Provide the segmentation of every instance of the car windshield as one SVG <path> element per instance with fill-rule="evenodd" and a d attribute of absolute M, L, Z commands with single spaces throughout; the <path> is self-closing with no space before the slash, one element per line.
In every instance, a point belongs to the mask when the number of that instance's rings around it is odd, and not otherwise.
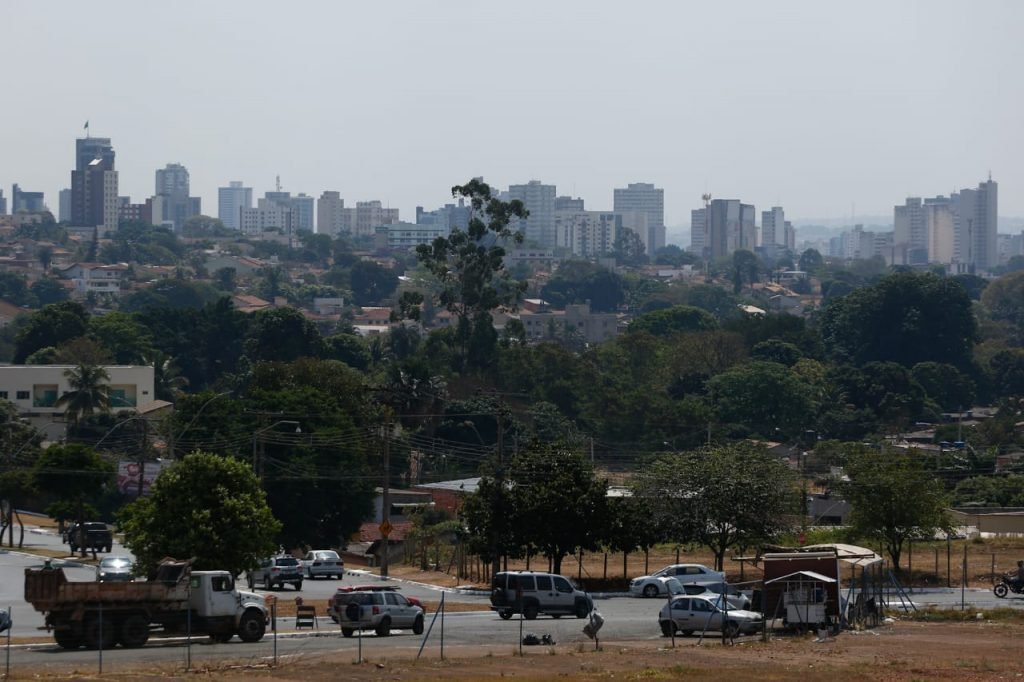
<path fill-rule="evenodd" d="M 100 565 L 101 568 L 130 568 L 131 562 L 125 558 L 119 557 L 108 557 L 101 560 Z"/>
<path fill-rule="evenodd" d="M 276 564 L 280 566 L 293 566 L 298 565 L 298 561 L 293 557 L 284 557 L 276 559 Z"/>

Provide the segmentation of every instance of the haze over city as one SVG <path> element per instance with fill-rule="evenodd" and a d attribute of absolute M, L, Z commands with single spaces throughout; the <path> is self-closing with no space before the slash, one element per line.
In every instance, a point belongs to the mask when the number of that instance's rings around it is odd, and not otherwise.
<path fill-rule="evenodd" d="M 58 191 L 70 186 L 74 142 L 88 119 L 92 135 L 113 139 L 122 194 L 139 201 L 153 193 L 153 172 L 171 162 L 185 165 L 205 213 L 216 214 L 217 188 L 237 178 L 262 195 L 280 174 L 283 189 L 315 196 L 332 189 L 349 199 L 377 198 L 411 217 L 416 205 L 435 206 L 450 200 L 448 187 L 476 175 L 501 187 L 538 179 L 597 208 L 610 207 L 613 188 L 646 181 L 665 189 L 665 224 L 687 225 L 704 192 L 751 202 L 760 208 L 782 203 L 794 219 L 886 216 L 908 196 L 932 196 L 975 185 L 990 174 L 1001 184 L 1000 215 L 1023 215 L 1024 96 L 1016 83 L 1024 55 L 1024 5 L 1016 2 L 784 3 L 557 2 L 481 3 L 455 1 L 370 3 L 179 2 L 172 12 L 158 5 L 109 1 L 90 3 L 10 1 L 5 3 L 6 45 L 18 96 L 8 100 L 1 132 L 0 186 L 42 191 L 55 211 Z"/>

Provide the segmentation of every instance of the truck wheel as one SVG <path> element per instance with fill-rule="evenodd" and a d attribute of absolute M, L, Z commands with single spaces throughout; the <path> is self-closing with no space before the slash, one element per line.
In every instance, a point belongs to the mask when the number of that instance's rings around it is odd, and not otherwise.
<path fill-rule="evenodd" d="M 390 617 L 386 616 L 381 619 L 378 625 L 375 629 L 376 635 L 379 637 L 385 637 L 390 635 L 391 625 L 391 621 Z"/>
<path fill-rule="evenodd" d="M 508 620 L 513 616 L 513 611 L 509 609 L 504 609 L 498 612 L 498 614 L 502 620 Z"/>
<path fill-rule="evenodd" d="M 346 628 L 344 627 L 340 630 L 342 631 L 342 635 L 347 638 L 351 638 L 352 637 L 354 633 L 354 629 L 352 628 Z"/>
<path fill-rule="evenodd" d="M 99 618 L 93 618 L 86 622 L 84 626 L 84 634 L 83 638 L 86 647 L 90 649 L 108 649 L 113 648 L 116 642 L 116 637 L 117 631 L 116 624 L 110 619 L 104 619 L 101 627 Z"/>
<path fill-rule="evenodd" d="M 105 551 L 106 553 L 110 553 L 112 550 L 112 545 L 107 543 Z"/>
<path fill-rule="evenodd" d="M 240 619 L 238 627 L 238 635 L 241 640 L 248 643 L 257 642 L 263 638 L 265 631 L 265 617 L 258 609 L 248 609 L 243 614 Z"/>
<path fill-rule="evenodd" d="M 291 583 L 296 591 L 300 591 L 302 588 L 302 580 L 298 581 Z"/>
<path fill-rule="evenodd" d="M 80 648 L 82 645 L 82 641 L 80 637 L 76 635 L 72 629 L 65 629 L 63 630 L 54 630 L 54 637 L 56 642 L 62 649 L 73 650 Z"/>
<path fill-rule="evenodd" d="M 533 620 L 537 618 L 539 611 L 538 605 L 532 602 L 527 604 L 523 608 L 523 615 L 524 619 L 529 620 Z"/>
<path fill-rule="evenodd" d="M 590 610 L 585 600 L 578 600 L 575 605 L 575 614 L 576 618 L 581 619 L 586 618 L 589 614 Z"/>
<path fill-rule="evenodd" d="M 418 635 L 422 634 L 424 629 L 424 619 L 422 614 L 416 616 L 413 624 L 412 629 L 413 634 Z"/>
<path fill-rule="evenodd" d="M 148 640 L 150 632 L 149 628 L 149 624 L 146 618 L 140 615 L 130 615 L 120 625 L 120 634 L 119 641 L 125 648 L 136 648 L 144 646 Z"/>

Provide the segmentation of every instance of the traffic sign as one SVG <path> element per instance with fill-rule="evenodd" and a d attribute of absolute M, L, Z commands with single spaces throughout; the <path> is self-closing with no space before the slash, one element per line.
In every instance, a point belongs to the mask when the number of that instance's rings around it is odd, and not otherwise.
<path fill-rule="evenodd" d="M 379 531 L 382 537 L 387 538 L 390 534 L 393 529 L 392 524 L 388 520 L 384 520 L 379 526 Z"/>

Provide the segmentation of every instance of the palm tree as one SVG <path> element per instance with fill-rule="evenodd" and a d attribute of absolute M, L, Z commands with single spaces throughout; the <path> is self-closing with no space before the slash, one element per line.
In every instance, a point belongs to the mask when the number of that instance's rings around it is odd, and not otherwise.
<path fill-rule="evenodd" d="M 64 374 L 72 390 L 64 393 L 56 402 L 57 407 L 66 406 L 65 415 L 70 421 L 72 431 L 77 431 L 81 419 L 92 415 L 97 412 L 105 413 L 110 411 L 111 398 L 108 372 L 99 365 L 80 364 L 65 371 Z"/>

